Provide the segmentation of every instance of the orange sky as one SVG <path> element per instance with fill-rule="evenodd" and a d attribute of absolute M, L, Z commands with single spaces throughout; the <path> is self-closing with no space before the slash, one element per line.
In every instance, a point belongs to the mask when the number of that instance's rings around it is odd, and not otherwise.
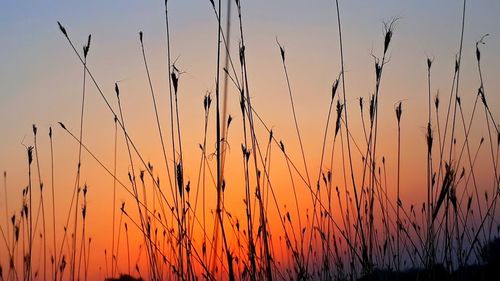
<path fill-rule="evenodd" d="M 24 145 L 33 145 L 32 124 L 38 125 L 38 143 L 46 212 L 51 215 L 50 144 L 46 134 L 50 125 L 54 131 L 56 208 L 58 243 L 60 242 L 73 190 L 78 156 L 78 144 L 56 124 L 61 121 L 76 135 L 79 129 L 83 67 L 57 28 L 56 21 L 60 19 L 77 45 L 81 47 L 90 32 L 93 38 L 88 61 L 89 67 L 112 106 L 117 109 L 113 83 L 118 81 L 128 132 L 145 160 L 153 163 L 155 177 L 159 175 L 162 187 L 166 188 L 165 167 L 137 33 L 142 30 L 162 127 L 166 141 L 169 165 L 172 171 L 170 139 L 163 8 L 159 3 L 113 5 L 92 1 L 77 7 L 66 4 L 35 5 L 11 4 L 1 12 L 0 36 L 8 38 L 1 52 L 0 81 L 0 170 L 7 172 L 8 214 L 19 213 L 22 189 L 27 185 L 27 163 Z M 342 3 L 347 98 L 350 129 L 355 141 L 366 151 L 357 98 L 363 97 L 368 112 L 368 96 L 375 90 L 372 53 L 378 56 L 382 51 L 383 20 L 399 16 L 389 52 L 390 60 L 385 67 L 380 91 L 378 157 L 386 160 L 388 193 L 394 203 L 397 159 L 397 126 L 394 109 L 397 102 L 403 101 L 401 189 L 404 206 L 419 205 L 425 200 L 427 89 L 426 57 L 433 57 L 431 92 L 433 96 L 439 91 L 441 99 L 440 115 L 442 127 L 451 85 L 452 71 L 460 37 L 460 5 L 452 0 L 437 4 L 432 1 L 412 4 L 381 0 L 379 4 Z M 314 186 L 318 175 L 322 143 L 332 84 L 340 71 L 337 27 L 334 7 L 328 0 L 315 3 L 254 1 L 243 6 L 244 27 L 251 99 L 256 111 L 272 129 L 277 140 L 283 140 L 287 152 L 301 174 L 305 175 L 276 38 L 285 47 L 287 66 L 311 181 Z M 182 72 L 179 83 L 179 108 L 186 182 L 190 181 L 194 197 L 198 178 L 200 155 L 199 145 L 203 140 L 203 95 L 214 91 L 217 25 L 208 3 L 170 1 L 172 58 Z M 493 116 L 499 116 L 497 93 L 500 89 L 498 66 L 500 62 L 500 42 L 497 35 L 499 4 L 492 1 L 471 4 L 468 8 L 459 95 L 468 121 L 479 83 L 475 59 L 475 42 L 488 32 L 492 34 L 481 47 L 486 94 Z M 89 154 L 83 152 L 81 182 L 88 185 L 88 233 L 92 238 L 92 256 L 91 276 L 105 276 L 104 250 L 111 247 L 112 210 L 124 201 L 132 217 L 136 216 L 133 198 L 118 186 L 116 206 L 112 205 L 113 179 Z M 233 121 L 229 130 L 226 170 L 225 208 L 245 229 L 244 186 L 241 153 L 242 123 L 237 90 L 230 84 L 228 104 Z M 84 135 L 83 142 L 108 169 L 113 169 L 114 129 L 113 118 L 93 84 L 87 81 Z M 282 216 L 286 207 L 292 217 L 297 215 L 286 162 L 278 146 L 272 144 L 270 177 Z M 480 151 L 475 170 L 478 184 L 489 191 L 493 180 L 490 150 L 482 104 L 478 109 L 470 134 L 471 151 L 475 151 L 482 136 L 487 138 Z M 127 174 L 130 169 L 123 133 L 118 130 L 117 177 L 129 186 Z M 305 209 L 312 209 L 311 195 L 297 173 L 293 173 L 301 208 L 301 220 L 306 221 Z M 344 190 L 340 136 L 337 140 L 333 172 L 334 185 Z M 215 187 L 207 173 L 207 224 L 212 226 L 215 204 Z M 269 201 L 269 222 L 275 238 L 283 233 L 272 197 Z M 141 240 L 137 229 L 129 222 L 132 259 L 134 266 Z M 213 101 L 207 140 L 207 153 L 215 153 Z M 329 169 L 332 138 L 336 114 L 333 110 L 323 170 Z M 236 18 L 234 12 L 230 51 L 234 61 L 238 65 Z M 361 171 L 361 155 L 352 149 L 357 185 Z M 262 150 L 266 147 L 268 135 L 258 122 L 257 132 Z M 126 272 L 125 245 L 120 244 L 119 269 Z M 463 144 L 463 124 L 457 123 L 458 146 Z M 0 225 L 7 230 L 4 212 L 0 207 Z M 209 156 L 209 165 L 215 174 L 215 158 Z M 2 179 L 1 206 L 6 204 Z M 335 202 L 333 217 L 341 218 Z M 6 256 L 1 254 L 0 263 L 5 264 Z M 34 185 L 38 184 L 38 175 L 34 173 Z M 197 213 L 201 217 L 201 196 Z M 50 215 L 46 224 L 52 226 Z M 135 155 L 135 165 L 140 166 Z"/>

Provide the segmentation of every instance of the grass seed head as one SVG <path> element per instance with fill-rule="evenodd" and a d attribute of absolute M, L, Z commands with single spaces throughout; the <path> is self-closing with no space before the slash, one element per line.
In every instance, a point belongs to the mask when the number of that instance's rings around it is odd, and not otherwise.
<path fill-rule="evenodd" d="M 244 91 L 242 88 L 240 91 L 240 110 L 241 110 L 243 117 L 245 114 L 245 104 Z"/>
<path fill-rule="evenodd" d="M 19 226 L 16 225 L 14 228 L 14 231 L 16 243 L 19 239 L 19 235 L 20 231 Z"/>
<path fill-rule="evenodd" d="M 212 100 L 211 95 L 210 97 L 210 93 L 207 93 L 204 97 L 203 104 L 205 112 L 208 113 L 208 111 L 210 107 Z"/>
<path fill-rule="evenodd" d="M 82 217 L 84 221 L 86 217 L 87 206 L 85 203 L 82 208 Z"/>
<path fill-rule="evenodd" d="M 482 36 L 476 43 L 476 58 L 478 62 L 480 62 L 481 54 L 479 47 L 480 44 L 483 44 L 484 46 L 485 42 L 484 39 L 488 36 L 490 35 L 488 34 L 486 34 Z"/>
<path fill-rule="evenodd" d="M 115 83 L 115 92 L 118 98 L 119 98 L 119 94 L 120 94 L 119 88 L 117 83 Z"/>
<path fill-rule="evenodd" d="M 245 46 L 243 45 L 241 45 L 239 49 L 239 53 L 240 63 L 242 65 L 244 65 L 245 53 Z"/>
<path fill-rule="evenodd" d="M 63 34 L 64 35 L 67 37 L 68 37 L 67 31 L 66 30 L 58 20 L 57 22 L 60 30 Z"/>
<path fill-rule="evenodd" d="M 332 100 L 333 100 L 336 94 L 339 82 L 339 79 L 337 78 L 332 85 L 332 97 L 331 95 Z"/>
<path fill-rule="evenodd" d="M 439 98 L 439 89 L 435 97 L 434 102 L 436 110 L 439 108 L 440 99 Z"/>
<path fill-rule="evenodd" d="M 393 34 L 395 27 L 396 21 L 397 23 L 398 18 L 394 18 L 387 22 L 385 22 L 383 23 L 384 27 L 384 57 L 389 47 Z"/>
<path fill-rule="evenodd" d="M 59 269 L 61 273 L 65 270 L 66 264 L 66 260 L 65 255 L 63 255 L 61 263 Z"/>
<path fill-rule="evenodd" d="M 427 128 L 426 141 L 427 139 L 428 154 L 430 155 L 432 151 L 433 137 L 433 135 L 431 125 L 429 122 Z"/>
<path fill-rule="evenodd" d="M 176 70 L 175 72 L 175 66 L 173 67 L 174 69 L 171 73 L 171 77 L 174 90 L 175 95 L 177 93 L 178 85 L 179 76 L 177 72 Z"/>
<path fill-rule="evenodd" d="M 180 163 L 178 163 L 176 167 L 176 177 L 178 185 L 179 193 L 179 194 L 182 198 L 183 194 L 183 177 L 182 164 Z"/>
<path fill-rule="evenodd" d="M 372 124 L 374 120 L 375 110 L 375 96 L 373 95 L 371 95 L 370 100 L 369 111 L 370 117 L 370 121 Z"/>
<path fill-rule="evenodd" d="M 90 33 L 88 37 L 87 46 L 86 44 L 83 48 L 84 54 L 84 58 L 86 58 L 87 57 L 90 46 L 91 39 L 91 35 Z"/>
<path fill-rule="evenodd" d="M 27 148 L 28 158 L 29 165 L 31 165 L 33 158 L 33 148 L 34 147 L 30 146 Z"/>
<path fill-rule="evenodd" d="M 379 59 L 375 57 L 375 61 L 374 62 L 376 77 L 376 81 L 379 81 L 381 76 L 382 70 L 383 65 L 381 64 Z"/>
<path fill-rule="evenodd" d="M 429 73 L 431 68 L 433 61 L 434 60 L 428 57 L 427 58 L 427 63 L 428 71 Z"/>
<path fill-rule="evenodd" d="M 335 131 L 335 135 L 337 135 L 341 125 L 341 119 L 343 107 L 343 104 L 340 103 L 340 101 L 337 101 L 337 107 L 336 105 L 337 111 L 337 115 Z"/>
<path fill-rule="evenodd" d="M 398 123 L 400 123 L 400 121 L 402 113 L 402 102 L 399 102 L 397 106 L 396 107 L 395 112 L 396 110 L 396 115 Z"/>
<path fill-rule="evenodd" d="M 482 86 L 478 88 L 478 95 L 480 95 L 482 103 L 484 104 L 484 106 L 488 108 L 488 107 L 485 96 L 484 91 Z"/>
<path fill-rule="evenodd" d="M 277 38 L 276 37 L 276 42 L 280 50 L 280 54 L 283 62 L 285 62 L 285 51 L 284 47 L 280 44 Z"/>

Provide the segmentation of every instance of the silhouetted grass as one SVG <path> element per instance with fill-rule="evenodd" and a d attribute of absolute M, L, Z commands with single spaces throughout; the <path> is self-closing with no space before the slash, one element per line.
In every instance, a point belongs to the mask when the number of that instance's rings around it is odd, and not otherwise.
<path fill-rule="evenodd" d="M 63 24 L 58 23 L 60 30 L 83 66 L 83 82 L 79 129 L 77 134 L 60 122 L 61 132 L 70 136 L 79 146 L 75 184 L 59 246 L 57 242 L 55 187 L 56 179 L 52 128 L 49 128 L 51 168 L 53 246 L 47 242 L 44 200 L 37 141 L 37 127 L 33 126 L 34 146 L 27 146 L 28 162 L 27 187 L 22 190 L 22 202 L 18 216 L 9 214 L 9 206 L 5 205 L 6 229 L 0 228 L 9 263 L 0 265 L 0 280 L 23 280 L 48 279 L 46 270 L 50 268 L 52 280 L 87 280 L 95 267 L 91 257 L 103 249 L 91 249 L 91 239 L 86 230 L 93 221 L 87 221 L 87 184 L 81 185 L 82 154 L 88 154 L 113 180 L 111 247 L 104 250 L 106 280 L 220 280 L 470 280 L 493 280 L 499 272 L 499 238 L 495 235 L 496 211 L 500 182 L 498 171 L 500 132 L 488 102 L 481 67 L 481 45 L 485 44 L 485 36 L 476 42 L 476 59 L 480 83 L 471 112 L 467 115 L 460 98 L 460 75 L 466 4 L 464 0 L 460 44 L 454 67 L 448 106 L 444 117 L 440 111 L 440 96 L 432 98 L 432 58 L 427 60 L 427 95 L 427 127 L 422 142 L 426 144 L 425 200 L 421 206 L 401 199 L 401 167 L 410 161 L 404 155 L 406 140 L 401 136 L 405 127 L 402 102 L 396 103 L 395 110 L 397 130 L 396 171 L 387 169 L 385 156 L 380 154 L 378 146 L 383 137 L 379 131 L 380 102 L 384 97 L 381 87 L 393 44 L 397 37 L 395 31 L 397 18 L 383 24 L 382 53 L 372 54 L 374 69 L 373 94 L 359 98 L 361 139 L 354 138 L 354 127 L 347 110 L 352 94 L 347 91 L 344 66 L 342 15 L 338 0 L 334 2 L 340 50 L 340 75 L 333 80 L 327 108 L 324 130 L 319 138 L 322 142 L 317 178 L 310 178 L 306 149 L 302 140 L 284 47 L 278 43 L 295 130 L 301 152 L 290 151 L 253 106 L 248 66 L 244 32 L 242 3 L 236 0 L 239 65 L 234 65 L 230 50 L 231 0 L 228 5 L 225 31 L 220 1 L 209 3 L 217 22 L 217 58 L 213 101 L 210 92 L 203 97 L 203 131 L 195 193 L 184 162 L 188 149 L 183 148 L 183 124 L 179 118 L 183 106 L 180 68 L 172 63 L 168 5 L 165 0 L 167 71 L 169 105 L 158 105 L 148 64 L 143 31 L 139 32 L 140 45 L 157 128 L 167 175 L 160 175 L 144 157 L 126 126 L 120 86 L 115 84 L 117 108 L 113 107 L 87 65 L 90 37 L 80 54 Z M 96 88 L 114 121 L 114 161 L 111 169 L 85 144 L 84 133 L 86 87 L 89 82 Z M 226 110 L 229 81 L 234 86 L 241 110 L 241 181 L 226 186 L 224 167 L 230 146 L 229 127 L 233 118 Z M 482 195 L 475 170 L 477 157 L 484 146 L 493 164 L 490 174 L 494 181 L 493 187 Z M 284 205 L 276 183 L 271 177 L 279 159 L 285 162 L 289 183 L 286 187 L 293 195 L 293 205 Z M 238 187 L 243 191 L 244 218 L 237 218 L 225 203 L 225 189 Z M 484 123 L 486 136 L 476 145 L 470 138 L 470 132 L 481 104 L 485 115 Z M 124 133 L 129 171 L 117 171 L 118 133 Z M 36 159 L 40 195 L 37 208 L 34 199 L 32 165 Z M 208 191 L 216 190 L 215 209 L 208 210 Z M 128 196 L 120 206 L 116 206 L 117 187 Z M 166 109 L 170 122 L 163 128 L 160 111 Z M 38 215 L 42 220 L 42 232 L 37 236 Z M 4 192 L 7 199 L 7 175 L 4 171 Z M 271 228 L 270 219 L 274 214 L 279 218 Z M 130 244 L 135 233 L 142 239 Z M 119 179 L 122 174 L 128 175 L 128 183 Z M 388 178 L 396 177 L 395 185 L 388 184 Z M 215 153 L 209 151 L 215 137 Z M 134 249 L 139 249 L 137 259 L 133 258 Z M 170 142 L 164 139 L 164 132 L 170 135 Z M 358 168 L 355 159 L 362 159 Z M 33 259 L 35 251 L 41 257 Z M 116 211 L 120 212 L 116 225 Z M 51 266 L 46 262 L 50 254 Z"/>

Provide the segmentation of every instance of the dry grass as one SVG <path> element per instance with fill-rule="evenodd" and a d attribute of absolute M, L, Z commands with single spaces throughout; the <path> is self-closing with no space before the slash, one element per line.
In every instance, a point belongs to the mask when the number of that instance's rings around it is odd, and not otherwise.
<path fill-rule="evenodd" d="M 484 281 L 492 277 L 490 265 L 500 262 L 490 254 L 495 245 L 496 208 L 500 183 L 498 172 L 500 133 L 488 102 L 481 69 L 481 46 L 485 44 L 485 35 L 476 44 L 476 59 L 480 83 L 472 111 L 467 116 L 461 102 L 459 88 L 466 0 L 463 7 L 461 38 L 446 112 L 440 111 L 440 95 L 432 96 L 431 72 L 433 59 L 427 58 L 428 109 L 425 139 L 426 146 L 426 201 L 420 206 L 401 202 L 401 166 L 407 162 L 402 147 L 406 145 L 401 133 L 405 128 L 402 101 L 395 105 L 397 132 L 397 170 L 388 170 L 385 157 L 377 150 L 383 137 L 379 130 L 380 100 L 385 99 L 381 87 L 393 43 L 397 41 L 396 18 L 383 24 L 382 52 L 378 55 L 372 54 L 374 67 L 373 95 L 358 98 L 362 128 L 360 140 L 353 136 L 352 116 L 348 116 L 349 96 L 345 78 L 340 1 L 335 2 L 341 65 L 338 76 L 333 82 L 322 136 L 321 155 L 316 178 L 310 178 L 306 149 L 302 141 L 284 47 L 278 43 L 300 153 L 288 150 L 252 104 L 242 14 L 242 2 L 236 1 L 239 49 L 238 65 L 233 64 L 229 41 L 230 20 L 223 29 L 220 0 L 210 4 L 216 18 L 217 57 L 214 95 L 207 93 L 203 98 L 204 128 L 196 180 L 189 180 L 184 162 L 182 109 L 182 72 L 171 60 L 168 1 L 165 5 L 169 98 L 167 113 L 170 118 L 169 124 L 162 124 L 147 58 L 147 39 L 141 30 L 139 38 L 164 164 L 167 174 L 161 177 L 146 160 L 126 127 L 120 85 L 115 84 L 117 108 L 111 104 L 86 63 L 90 47 L 90 34 L 82 53 L 78 52 L 69 33 L 59 21 L 59 29 L 83 67 L 83 83 L 79 130 L 77 134 L 60 122 L 61 130 L 78 144 L 78 159 L 73 193 L 62 233 L 56 231 L 55 184 L 53 134 L 49 127 L 51 171 L 53 242 L 46 235 L 43 181 L 38 156 L 37 127 L 33 126 L 34 146 L 27 147 L 28 163 L 27 187 L 22 191 L 22 202 L 18 213 L 9 213 L 9 206 L 5 206 L 6 229 L 0 230 L 10 264 L 0 264 L 0 280 L 88 280 L 93 269 L 91 257 L 104 250 L 105 262 L 105 277 L 114 278 L 125 272 L 120 281 L 133 275 L 150 280 L 273 280 L 367 280 L 411 278 L 460 280 L 460 270 L 472 270 L 471 265 L 483 264 L 479 271 Z M 91 249 L 92 238 L 87 234 L 87 191 L 96 192 L 81 181 L 82 154 L 89 155 L 113 180 L 111 248 Z M 225 205 L 225 190 L 235 185 L 226 185 L 224 169 L 226 162 L 225 152 L 230 149 L 229 127 L 233 118 L 226 110 L 228 88 L 231 83 L 238 93 L 241 116 L 241 162 L 242 166 L 240 184 L 244 192 L 244 218 L 237 218 Z M 88 85 L 94 87 L 105 104 L 114 123 L 114 161 L 111 169 L 85 144 L 84 123 L 86 116 L 85 97 Z M 475 169 L 478 154 L 485 145 L 492 162 L 491 177 L 495 180 L 492 189 L 481 196 Z M 294 204 L 283 207 L 272 175 L 278 159 L 286 164 Z M 485 138 L 475 145 L 468 136 L 481 103 L 484 110 Z M 129 172 L 117 171 L 118 140 L 121 132 L 125 143 Z M 212 187 L 217 193 L 215 210 L 207 209 L 207 192 Z M 131 204 L 116 206 L 116 189 L 125 191 Z M 133 232 L 141 236 L 140 243 L 131 244 Z M 36 159 L 37 179 L 32 176 L 32 161 Z M 397 177 L 395 187 L 388 184 L 387 177 Z M 34 205 L 33 197 L 40 194 L 39 206 Z M 121 182 L 119 174 L 128 175 L 128 182 Z M 7 196 L 7 174 L 4 173 L 5 198 Z M 271 228 L 270 222 L 273 214 L 279 218 Z M 31 188 L 36 182 L 40 185 L 39 193 Z M 267 133 L 265 137 L 258 138 L 259 129 Z M 215 143 L 215 152 L 210 154 L 210 143 Z M 356 168 L 355 159 L 361 159 L 362 165 Z M 42 225 L 37 236 L 39 217 Z M 414 272 L 405 272 L 411 268 L 420 268 Z M 56 236 L 63 238 L 58 246 Z M 136 260 L 132 255 L 139 248 Z M 369 100 L 366 111 L 364 100 Z"/>

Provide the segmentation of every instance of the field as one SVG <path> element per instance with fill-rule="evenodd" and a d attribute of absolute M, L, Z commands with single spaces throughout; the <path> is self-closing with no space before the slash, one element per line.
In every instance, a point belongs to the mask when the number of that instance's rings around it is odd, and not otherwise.
<path fill-rule="evenodd" d="M 500 157 L 499 90 L 500 42 L 497 37 L 499 4 L 462 1 L 422 1 L 421 5 L 389 0 L 365 4 L 335 0 L 312 3 L 277 1 L 169 1 L 154 3 L 102 3 L 98 0 L 83 4 L 7 4 L 2 35 L 7 44 L 1 52 L 0 93 L 0 172 L 0 280 L 449 280 L 495 280 L 500 273 L 500 212 L 497 205 L 500 192 Z"/>

